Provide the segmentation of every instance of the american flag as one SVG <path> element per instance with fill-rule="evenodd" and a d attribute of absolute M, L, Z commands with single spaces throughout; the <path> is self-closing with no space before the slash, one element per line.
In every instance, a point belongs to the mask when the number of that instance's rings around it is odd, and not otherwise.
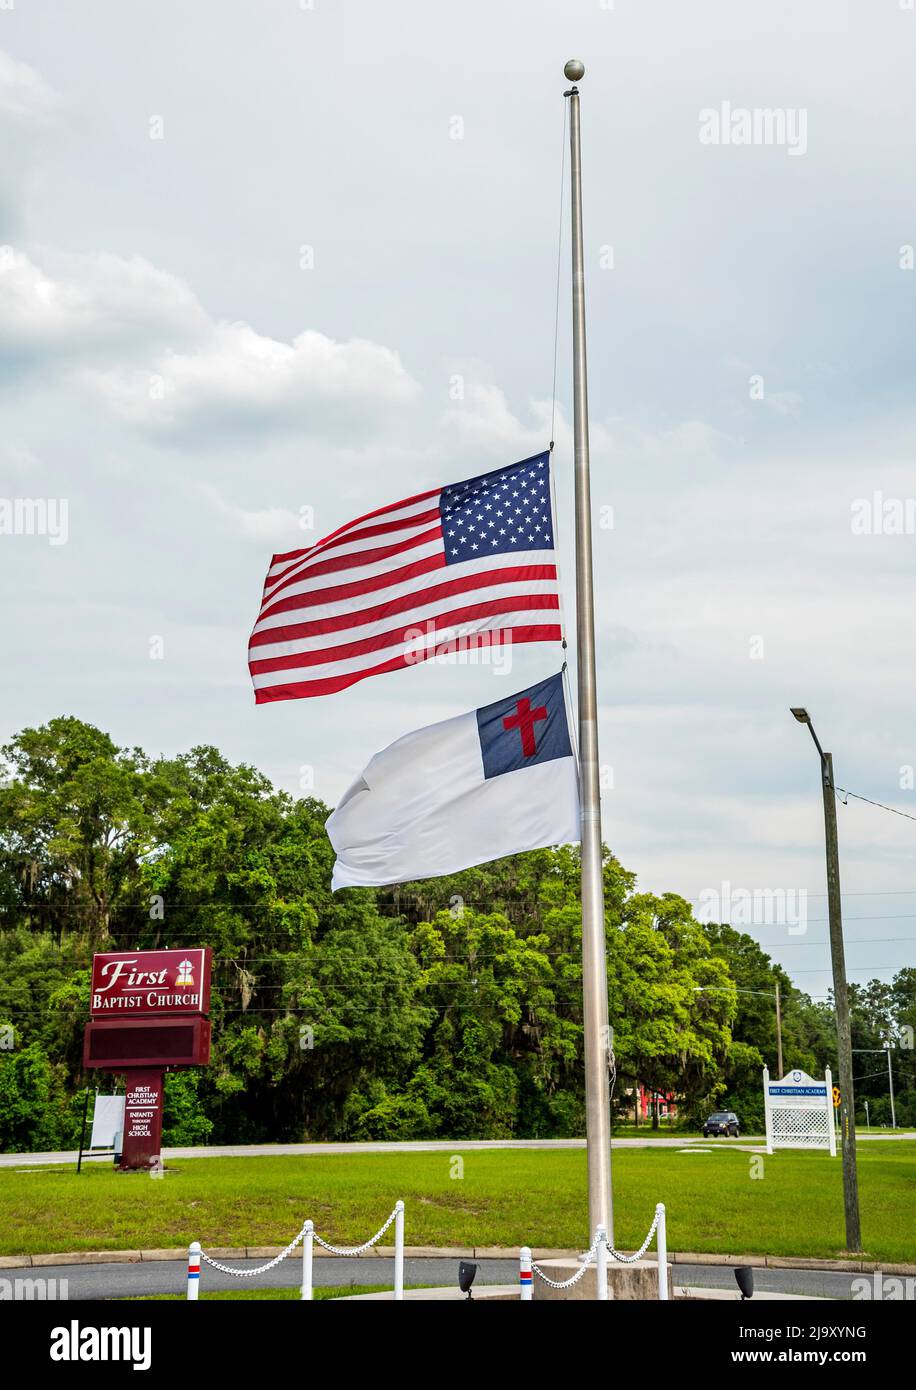
<path fill-rule="evenodd" d="M 261 606 L 250 641 L 249 662 L 257 704 L 338 692 L 369 676 L 409 666 L 457 646 L 502 642 L 560 641 L 562 637 L 550 479 L 550 454 L 546 451 L 508 467 L 410 497 L 357 518 L 310 547 L 274 556 L 266 579 Z"/>

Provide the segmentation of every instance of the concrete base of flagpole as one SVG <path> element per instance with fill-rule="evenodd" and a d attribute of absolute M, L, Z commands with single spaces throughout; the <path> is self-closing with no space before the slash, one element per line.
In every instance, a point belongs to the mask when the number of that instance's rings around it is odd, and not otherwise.
<path fill-rule="evenodd" d="M 655 1259 L 645 1259 L 629 1265 L 622 1265 L 610 1259 L 608 1263 L 608 1299 L 630 1301 L 658 1301 L 658 1265 Z M 533 1285 L 533 1300 L 595 1300 L 597 1295 L 595 1262 L 575 1285 L 565 1289 L 554 1289 L 535 1276 Z M 540 1269 L 553 1280 L 562 1282 L 580 1269 L 579 1261 L 572 1259 L 536 1260 Z M 674 1297 L 670 1263 L 668 1268 L 669 1299 Z"/>

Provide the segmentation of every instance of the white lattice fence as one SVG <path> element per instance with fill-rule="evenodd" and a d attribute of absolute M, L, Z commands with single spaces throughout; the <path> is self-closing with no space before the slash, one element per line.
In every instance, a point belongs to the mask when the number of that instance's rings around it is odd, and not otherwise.
<path fill-rule="evenodd" d="M 774 1146 L 782 1141 L 794 1147 L 800 1146 L 829 1148 L 831 1123 L 824 1110 L 787 1109 L 775 1106 L 772 1109 L 772 1129 Z"/>

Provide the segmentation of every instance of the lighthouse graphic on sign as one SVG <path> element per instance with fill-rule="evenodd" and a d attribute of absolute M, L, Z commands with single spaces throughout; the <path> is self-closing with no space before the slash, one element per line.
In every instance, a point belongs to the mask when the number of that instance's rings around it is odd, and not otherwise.
<path fill-rule="evenodd" d="M 192 972 L 193 966 L 191 960 L 185 959 L 179 963 L 175 983 L 175 987 L 193 987 L 194 982 Z"/>

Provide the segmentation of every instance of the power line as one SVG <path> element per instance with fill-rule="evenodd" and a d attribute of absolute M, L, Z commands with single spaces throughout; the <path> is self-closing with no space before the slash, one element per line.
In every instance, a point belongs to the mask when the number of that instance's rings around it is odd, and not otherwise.
<path fill-rule="evenodd" d="M 911 820 L 916 821 L 916 816 L 858 794 L 839 787 L 835 787 L 835 792 L 842 798 L 840 799 L 851 797 L 894 814 Z M 844 799 L 843 804 L 847 804 Z"/>

